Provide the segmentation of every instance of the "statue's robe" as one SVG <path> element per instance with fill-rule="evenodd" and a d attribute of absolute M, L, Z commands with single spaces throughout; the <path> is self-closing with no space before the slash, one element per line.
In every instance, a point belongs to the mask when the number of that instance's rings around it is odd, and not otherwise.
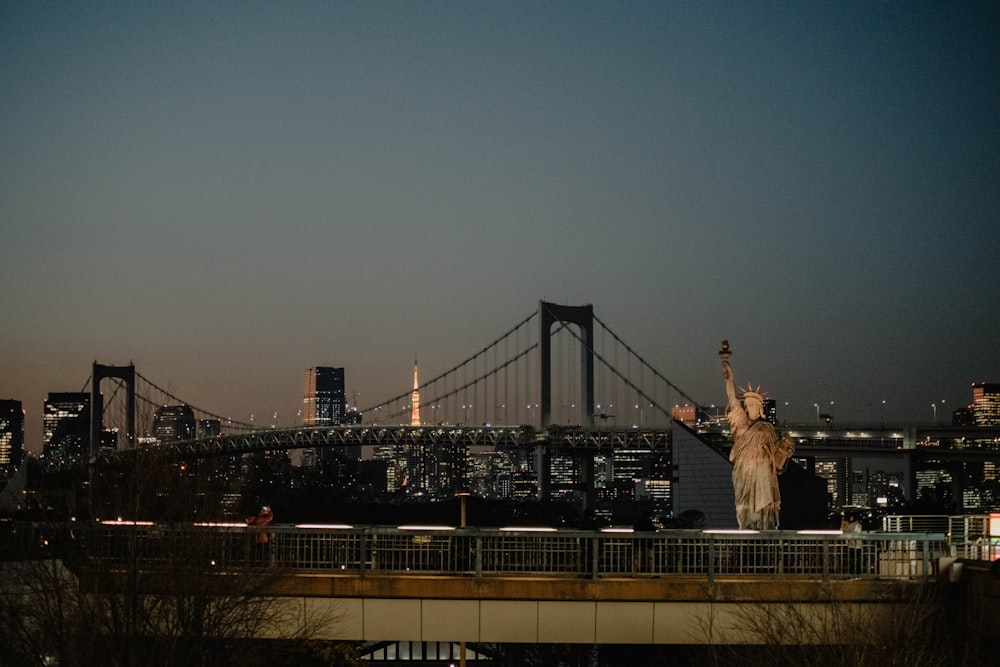
<path fill-rule="evenodd" d="M 742 405 L 730 406 L 727 411 L 734 441 L 729 457 L 733 465 L 732 475 L 738 523 L 741 529 L 770 530 L 779 528 L 780 498 L 777 475 L 784 471 L 787 461 L 795 450 L 789 438 L 780 438 L 772 424 L 763 419 L 751 420 Z"/>

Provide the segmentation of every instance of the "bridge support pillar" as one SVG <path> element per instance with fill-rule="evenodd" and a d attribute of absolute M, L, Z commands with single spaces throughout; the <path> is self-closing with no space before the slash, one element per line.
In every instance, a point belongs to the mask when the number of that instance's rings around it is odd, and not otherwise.
<path fill-rule="evenodd" d="M 551 344 L 552 326 L 557 322 L 568 324 L 576 324 L 580 330 L 581 352 L 581 405 L 580 424 L 592 427 L 594 415 L 594 329 L 593 306 L 565 306 L 539 301 L 540 334 L 539 339 L 540 362 L 539 387 L 541 417 L 541 428 L 546 429 L 552 422 L 551 369 Z"/>
<path fill-rule="evenodd" d="M 135 443 L 135 368 L 133 364 L 126 366 L 110 366 L 100 365 L 95 361 L 93 365 L 91 387 L 91 427 L 90 450 L 89 455 L 91 460 L 95 459 L 99 451 L 100 439 L 103 428 L 103 396 L 100 390 L 101 381 L 107 378 L 116 378 L 122 380 L 126 385 L 127 392 L 125 448 L 132 449 Z"/>

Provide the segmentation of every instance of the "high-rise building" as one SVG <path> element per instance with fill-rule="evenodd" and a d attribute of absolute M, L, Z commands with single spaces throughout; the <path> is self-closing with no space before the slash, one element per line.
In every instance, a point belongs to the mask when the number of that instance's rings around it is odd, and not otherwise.
<path fill-rule="evenodd" d="M 952 411 L 952 426 L 962 427 L 963 426 L 975 426 L 975 418 L 971 406 L 968 407 L 958 408 Z"/>
<path fill-rule="evenodd" d="M 303 404 L 303 425 L 308 426 L 333 426 L 341 424 L 345 409 L 345 376 L 343 368 L 323 367 L 314 367 L 306 370 L 304 376 Z"/>
<path fill-rule="evenodd" d="M 221 436 L 221 421 L 218 419 L 203 419 L 198 422 L 199 438 L 211 438 Z"/>
<path fill-rule="evenodd" d="M 152 435 L 161 443 L 175 441 L 194 440 L 197 435 L 197 422 L 192 408 L 188 405 L 158 406 L 153 420 Z"/>
<path fill-rule="evenodd" d="M 346 408 L 345 391 L 345 374 L 343 368 L 325 367 L 314 367 L 306 370 L 304 374 L 303 393 L 303 425 L 309 427 L 339 426 L 343 423 Z M 328 460 L 331 455 L 331 449 L 302 450 L 302 466 L 309 467 L 317 465 L 320 461 Z"/>
<path fill-rule="evenodd" d="M 90 424 L 90 393 L 64 392 L 48 393 L 44 404 L 43 427 L 44 433 L 43 458 L 54 460 L 79 460 L 89 455 Z"/>
<path fill-rule="evenodd" d="M 778 425 L 777 416 L 777 403 L 775 399 L 769 398 L 763 401 L 762 408 L 763 417 L 767 421 L 776 426 Z"/>
<path fill-rule="evenodd" d="M 981 383 L 972 384 L 973 400 L 971 407 L 976 426 L 993 426 L 1000 425 L 1000 384 L 994 383 Z"/>
<path fill-rule="evenodd" d="M 0 480 L 11 476 L 20 465 L 24 455 L 24 412 L 20 401 L 11 399 L 0 400 Z"/>

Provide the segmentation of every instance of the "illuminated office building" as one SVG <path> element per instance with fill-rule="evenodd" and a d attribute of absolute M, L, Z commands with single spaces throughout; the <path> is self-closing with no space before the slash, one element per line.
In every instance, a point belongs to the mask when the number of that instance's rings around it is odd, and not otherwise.
<path fill-rule="evenodd" d="M 24 413 L 21 402 L 13 399 L 0 400 L 0 479 L 8 477 L 20 466 L 24 455 Z"/>
<path fill-rule="evenodd" d="M 766 399 L 763 401 L 762 408 L 763 416 L 765 420 L 776 426 L 778 425 L 777 418 L 777 403 L 775 399 Z"/>
<path fill-rule="evenodd" d="M 645 479 L 634 481 L 635 489 L 634 493 L 637 501 L 649 502 L 656 515 L 666 515 L 670 513 L 671 507 L 671 481 L 668 479 Z"/>
<path fill-rule="evenodd" d="M 973 383 L 972 387 L 973 395 L 973 401 L 971 407 L 976 426 L 995 426 L 1000 425 L 1000 384 L 992 383 Z"/>
<path fill-rule="evenodd" d="M 197 432 L 197 422 L 192 408 L 187 405 L 178 405 L 174 406 L 162 406 L 156 409 L 152 429 L 152 435 L 161 443 L 172 441 L 182 441 L 195 439 Z"/>
<path fill-rule="evenodd" d="M 850 503 L 847 492 L 847 486 L 846 473 L 841 474 L 847 467 L 847 460 L 843 458 L 823 458 L 817 457 L 814 464 L 814 474 L 824 480 L 831 504 L 836 507 Z M 802 458 L 792 459 L 806 470 L 809 466 L 809 460 Z"/>
<path fill-rule="evenodd" d="M 303 404 L 303 424 L 308 427 L 313 426 L 335 426 L 341 424 L 345 409 L 345 374 L 343 368 L 323 367 L 314 367 L 306 370 L 304 377 Z"/>
<path fill-rule="evenodd" d="M 585 472 L 586 467 L 579 457 L 567 452 L 558 452 L 551 455 L 549 466 L 550 497 L 554 499 L 568 500 L 583 498 L 583 490 L 586 483 Z"/>
<path fill-rule="evenodd" d="M 218 419 L 203 419 L 198 422 L 199 438 L 209 438 L 221 436 L 221 421 Z"/>
<path fill-rule="evenodd" d="M 43 449 L 43 458 L 51 460 L 80 460 L 89 450 L 90 426 L 90 393 L 66 392 L 55 392 L 48 394 L 44 404 L 43 427 L 44 434 Z"/>
<path fill-rule="evenodd" d="M 304 374 L 303 391 L 303 425 L 307 427 L 316 427 L 339 426 L 344 422 L 346 408 L 345 391 L 345 373 L 343 368 L 327 367 L 314 367 L 306 370 Z M 302 465 L 308 467 L 316 465 L 331 458 L 332 454 L 330 449 L 315 448 L 302 450 Z M 350 455 L 359 457 L 359 452 L 353 450 Z"/>

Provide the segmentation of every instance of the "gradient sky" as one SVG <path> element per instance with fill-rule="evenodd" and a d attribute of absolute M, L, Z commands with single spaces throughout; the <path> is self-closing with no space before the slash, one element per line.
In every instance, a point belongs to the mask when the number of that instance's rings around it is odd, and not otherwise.
<path fill-rule="evenodd" d="M 592 303 L 599 317 L 675 384 L 706 404 L 725 400 L 716 352 L 721 338 L 732 342 L 737 381 L 751 380 L 791 404 L 789 418 L 814 417 L 813 403 L 835 401 L 841 418 L 887 417 L 930 420 L 932 401 L 951 409 L 970 402 L 972 381 L 1000 381 L 1000 7 L 997 3 L 889 2 L 33 2 L 12 0 L 0 6 L 0 396 L 25 403 L 29 450 L 39 450 L 45 393 L 82 390 L 92 363 L 127 364 L 194 404 L 235 417 L 276 412 L 289 425 L 301 403 L 301 371 L 315 365 L 345 366 L 348 386 L 365 406 L 407 390 L 414 354 L 430 377 L 488 344 L 536 309 L 539 298 L 569 305 Z"/>

